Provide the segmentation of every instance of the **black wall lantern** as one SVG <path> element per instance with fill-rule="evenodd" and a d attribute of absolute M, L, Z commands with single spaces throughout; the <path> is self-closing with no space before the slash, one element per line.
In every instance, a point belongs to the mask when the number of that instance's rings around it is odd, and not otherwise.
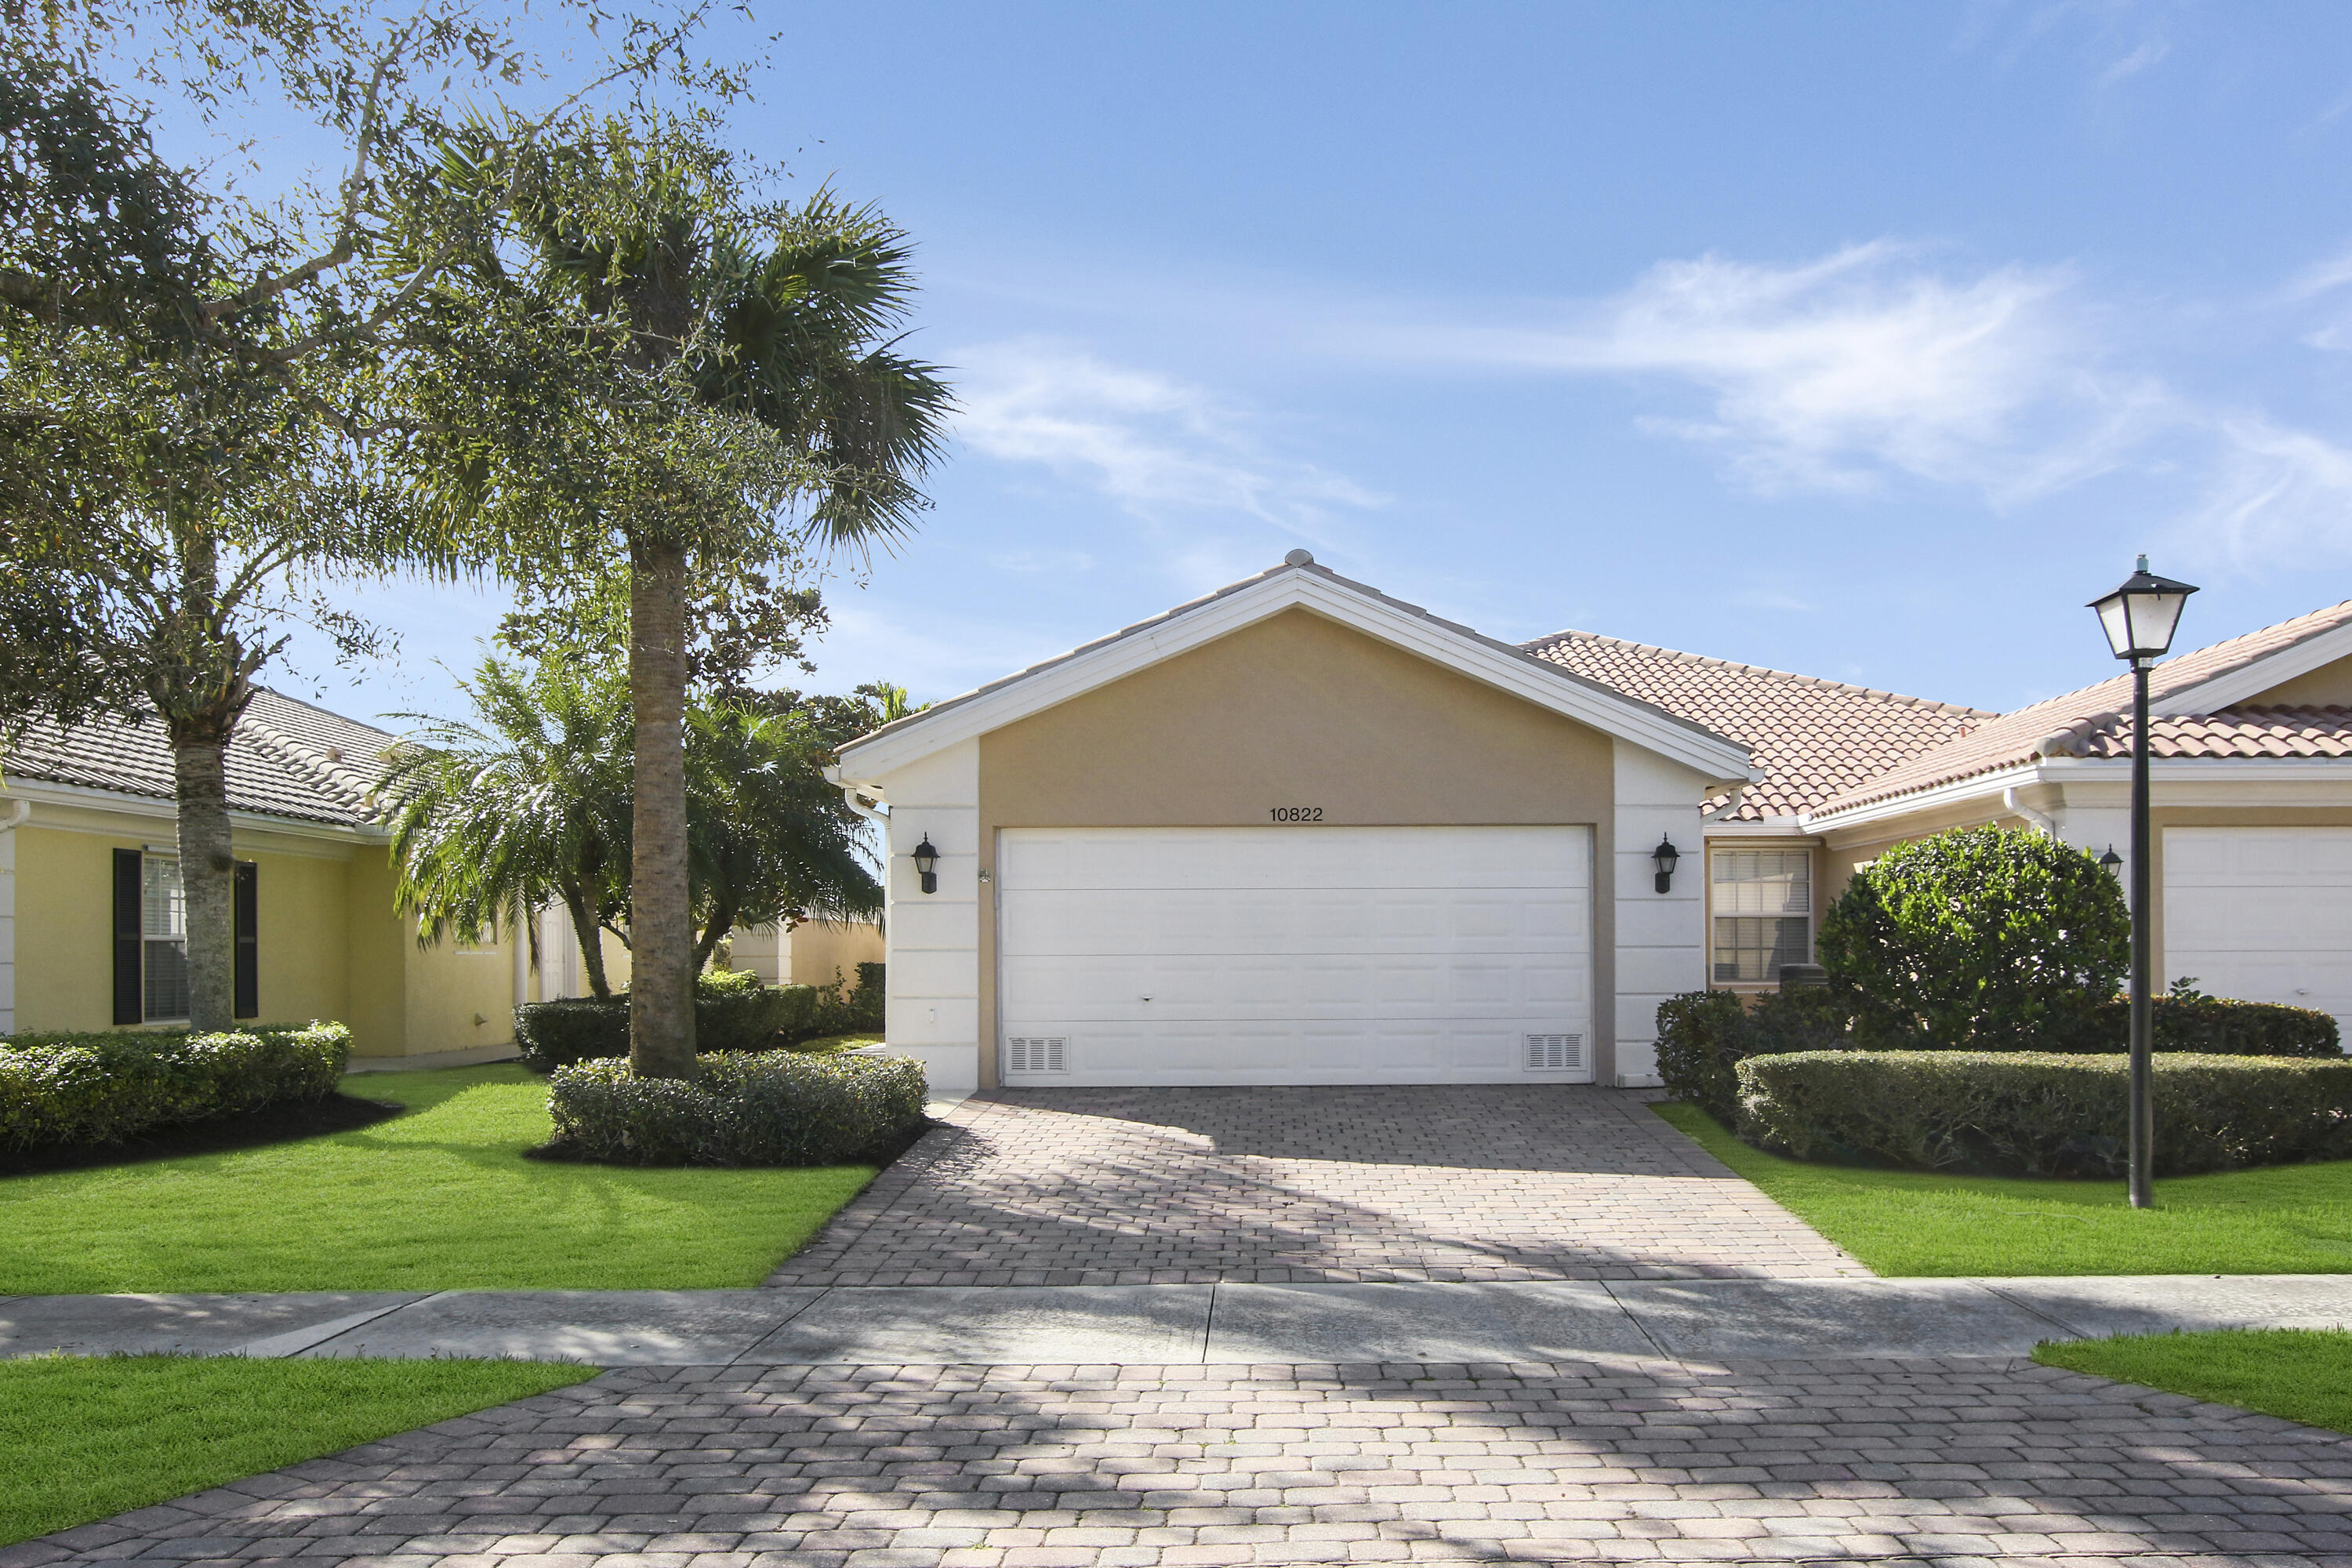
<path fill-rule="evenodd" d="M 2120 878 L 2120 868 L 2124 865 L 2123 858 L 2116 852 L 2112 843 L 2098 859 L 2097 863 L 2112 876 Z"/>
<path fill-rule="evenodd" d="M 929 841 L 926 833 L 921 841 L 912 852 L 911 856 L 919 874 L 920 889 L 923 893 L 931 894 L 937 891 L 936 868 L 940 853 Z"/>
<path fill-rule="evenodd" d="M 1661 842 L 1652 854 L 1656 867 L 1654 887 L 1656 893 L 1664 894 L 1670 890 L 1673 874 L 1678 862 L 1680 853 L 1668 836 L 1662 835 Z"/>

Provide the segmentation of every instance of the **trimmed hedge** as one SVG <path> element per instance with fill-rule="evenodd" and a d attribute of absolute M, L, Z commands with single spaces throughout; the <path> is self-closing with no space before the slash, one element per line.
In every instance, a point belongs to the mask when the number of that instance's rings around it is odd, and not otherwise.
<path fill-rule="evenodd" d="M 1864 1048 L 1843 998 L 1824 988 L 1803 988 L 1748 997 L 1724 991 L 1694 992 L 1670 998 L 1658 1008 L 1657 1058 L 1662 1082 L 1676 1099 L 1699 1106 L 1728 1127 L 1739 1117 L 1738 1065 L 1751 1058 L 1799 1052 Z M 2336 1018 L 2316 1009 L 2168 994 L 2153 998 L 2153 1047 L 2158 1053 L 2343 1059 Z M 2105 1056 L 2126 1049 L 2128 1035 L 2128 1000 L 2117 997 L 2095 1011 L 2090 1033 L 2042 1041 L 2042 1053 Z M 1935 1051 L 1942 1048 L 1924 1041 L 1911 1049 Z"/>
<path fill-rule="evenodd" d="M 782 1040 L 808 1034 L 819 1013 L 821 993 L 807 985 L 766 986 L 747 971 L 698 977 L 695 1005 L 698 1054 L 770 1049 Z M 520 1005 L 515 1009 L 516 1041 L 527 1068 L 541 1072 L 581 1061 L 627 1057 L 629 1049 L 629 997 L 622 993 L 606 1001 L 584 996 Z"/>
<path fill-rule="evenodd" d="M 2333 1058 L 2342 1054 L 2336 1018 L 2322 1010 L 2191 994 L 2171 994 L 2152 997 L 2153 1047 L 2158 1051 L 2225 1055 Z M 2098 1020 L 2104 1045 L 2082 1048 L 2113 1050 L 2127 1047 L 2129 1026 L 2129 998 L 2118 997 L 2103 1005 Z"/>
<path fill-rule="evenodd" d="M 1739 1063 L 1739 1135 L 1752 1143 L 1804 1159 L 2037 1176 L 2121 1174 L 2128 1163 L 2128 1057 L 2057 1053 L 1816 1051 L 1752 1058 Z M 2352 1156 L 2352 1061 L 2168 1053 L 2154 1061 L 2155 1171 L 2173 1175 Z"/>
<path fill-rule="evenodd" d="M 213 1034 L 158 1033 L 31 1034 L 0 1037 L 0 1152 L 123 1143 L 154 1128 L 323 1099 L 335 1092 L 350 1056 L 350 1030 L 338 1022 Z"/>
<path fill-rule="evenodd" d="M 551 1077 L 549 1107 L 556 1130 L 544 1152 L 551 1156 L 619 1163 L 655 1165 L 811 1166 L 874 1162 L 891 1158 L 922 1126 L 928 1087 L 920 1062 L 903 1058 L 773 1052 L 705 1055 L 698 1081 L 635 1078 L 624 1061 L 596 1060 L 562 1068 Z"/>

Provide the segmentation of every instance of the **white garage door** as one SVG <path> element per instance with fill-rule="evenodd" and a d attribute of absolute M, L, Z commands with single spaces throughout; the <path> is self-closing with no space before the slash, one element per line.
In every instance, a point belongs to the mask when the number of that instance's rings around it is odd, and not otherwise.
<path fill-rule="evenodd" d="M 1003 830 L 998 850 L 1001 1077 L 1007 1084 L 1154 1085 L 1590 1081 L 1592 1076 L 1591 949 L 1591 846 L 1585 827 L 1299 827 Z"/>
<path fill-rule="evenodd" d="M 2352 828 L 2337 827 L 2168 828 L 2164 835 L 2164 972 L 2158 984 L 2188 974 L 2209 994 L 2319 1008 L 2352 1026 Z"/>

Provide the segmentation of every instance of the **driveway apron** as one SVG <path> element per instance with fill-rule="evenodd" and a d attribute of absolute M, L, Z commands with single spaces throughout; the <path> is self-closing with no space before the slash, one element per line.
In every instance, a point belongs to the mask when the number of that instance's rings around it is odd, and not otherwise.
<path fill-rule="evenodd" d="M 1555 1280 L 1728 1278 L 1820 1279 L 1866 1275 L 1853 1259 L 1655 1116 L 1638 1092 L 1551 1085 L 1003 1090 L 968 1100 L 772 1277 L 771 1285 L 1062 1285 Z"/>

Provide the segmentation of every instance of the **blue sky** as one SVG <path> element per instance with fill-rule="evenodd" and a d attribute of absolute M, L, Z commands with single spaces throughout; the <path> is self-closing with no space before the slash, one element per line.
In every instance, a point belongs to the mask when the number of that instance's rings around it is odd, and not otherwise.
<path fill-rule="evenodd" d="M 1343 573 L 1512 640 L 1571 627 L 2001 709 L 2109 673 L 2087 599 L 2121 579 L 2136 550 L 2204 587 L 2182 636 L 2201 644 L 2352 595 L 2352 7 L 2158 4 L 1862 5 L 879 4 L 761 8 L 785 38 L 736 132 L 744 147 L 889 211 L 922 246 L 918 349 L 950 367 L 964 406 L 922 531 L 860 581 L 835 579 L 818 687 L 886 677 L 942 698 L 1271 564 L 1299 544 Z M 363 598 L 407 637 L 399 663 L 287 683 L 357 714 L 450 705 L 447 674 L 494 621 L 494 599 L 398 584 Z"/>

